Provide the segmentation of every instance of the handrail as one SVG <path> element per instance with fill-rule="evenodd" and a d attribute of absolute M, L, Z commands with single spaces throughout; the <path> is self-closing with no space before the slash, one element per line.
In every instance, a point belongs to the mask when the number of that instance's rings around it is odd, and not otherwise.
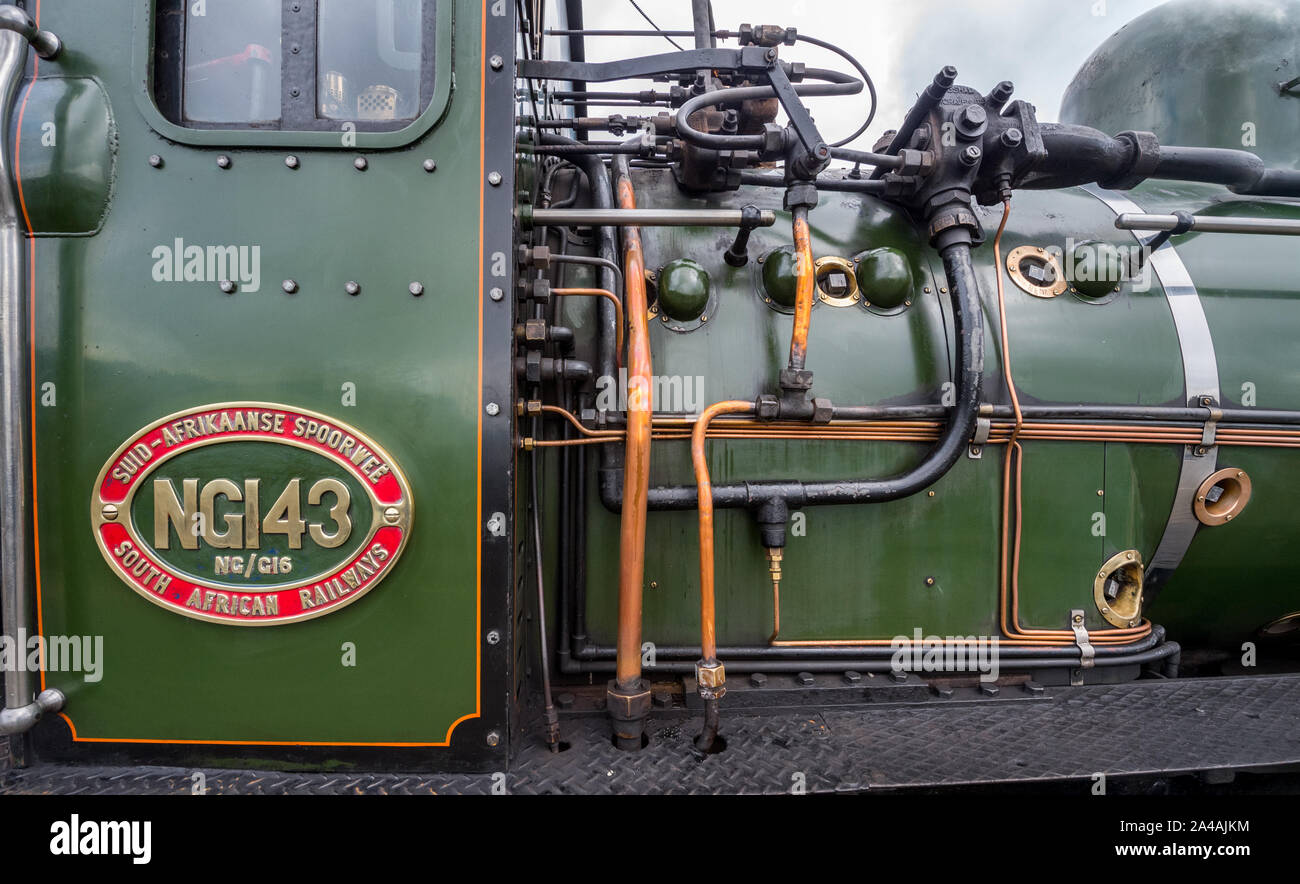
<path fill-rule="evenodd" d="M 52 688 L 33 698 L 32 678 L 25 665 L 26 650 L 18 641 L 29 632 L 28 592 L 33 509 L 29 503 L 29 431 L 23 381 L 27 378 L 25 326 L 25 288 L 26 270 L 10 147 L 8 139 L 18 88 L 26 67 L 27 43 L 31 43 L 42 57 L 53 58 L 61 49 L 61 41 L 50 32 L 40 30 L 26 12 L 8 5 L 0 6 L 0 624 L 20 664 L 4 675 L 4 704 L 0 711 L 0 735 L 22 733 L 30 729 L 44 713 L 61 709 L 65 695 Z"/>
<path fill-rule="evenodd" d="M 11 5 L 0 6 L 0 30 L 6 30 L 19 34 L 33 47 L 42 59 L 52 60 L 58 56 L 62 49 L 62 41 L 54 33 L 39 28 L 28 12 Z"/>

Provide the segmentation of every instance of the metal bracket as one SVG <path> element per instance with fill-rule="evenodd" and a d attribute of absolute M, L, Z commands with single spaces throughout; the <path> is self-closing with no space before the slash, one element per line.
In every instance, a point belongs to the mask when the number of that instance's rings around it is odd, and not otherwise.
<path fill-rule="evenodd" d="M 1213 396 L 1203 395 L 1194 398 L 1195 406 L 1207 411 L 1207 420 L 1203 427 L 1201 442 L 1192 449 L 1195 457 L 1205 457 L 1216 444 L 1217 424 L 1223 417 L 1222 410 L 1218 408 Z"/>
<path fill-rule="evenodd" d="M 982 452 L 991 435 L 992 422 L 990 417 L 982 416 L 986 411 L 991 409 L 987 407 L 981 407 L 981 416 L 977 417 L 976 426 L 974 436 L 968 449 L 968 458 L 973 459 L 982 459 Z"/>
<path fill-rule="evenodd" d="M 1085 618 L 1083 609 L 1073 609 L 1070 614 L 1070 627 L 1074 634 L 1076 644 L 1080 651 L 1080 666 L 1071 672 L 1071 686 L 1078 686 L 1084 684 L 1082 670 L 1093 668 L 1095 664 L 1095 650 L 1089 639 L 1088 633 L 1085 626 Z"/>

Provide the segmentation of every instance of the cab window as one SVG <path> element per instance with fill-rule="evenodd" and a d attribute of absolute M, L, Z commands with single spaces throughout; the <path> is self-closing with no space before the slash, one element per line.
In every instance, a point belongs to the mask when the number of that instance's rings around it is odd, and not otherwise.
<path fill-rule="evenodd" d="M 427 108 L 433 96 L 435 23 L 435 0 L 155 0 L 154 74 L 152 84 L 156 104 L 170 122 L 196 129 L 261 128 L 291 131 L 334 130 L 351 123 L 359 131 L 390 131 L 405 127 Z"/>
<path fill-rule="evenodd" d="M 213 123 L 257 123 L 278 121 L 280 117 L 281 65 L 281 9 L 262 0 L 213 0 L 209 3 L 191 4 L 185 27 L 183 111 L 186 120 Z"/>

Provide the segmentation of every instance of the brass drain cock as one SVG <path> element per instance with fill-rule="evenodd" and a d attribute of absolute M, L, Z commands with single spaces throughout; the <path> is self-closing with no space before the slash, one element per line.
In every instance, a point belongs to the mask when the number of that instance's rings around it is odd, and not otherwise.
<path fill-rule="evenodd" d="M 769 642 L 776 641 L 780 633 L 780 585 L 782 578 L 783 549 L 775 547 L 768 547 L 767 553 L 774 603 L 774 625 L 772 634 Z"/>

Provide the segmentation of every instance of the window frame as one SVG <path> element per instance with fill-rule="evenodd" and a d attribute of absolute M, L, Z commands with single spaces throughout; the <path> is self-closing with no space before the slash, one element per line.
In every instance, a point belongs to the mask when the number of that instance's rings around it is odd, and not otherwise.
<path fill-rule="evenodd" d="M 145 0 L 137 5 L 133 66 L 140 89 L 136 94 L 137 104 L 152 129 L 168 139 L 182 144 L 336 148 L 342 150 L 365 148 L 391 148 L 409 145 L 429 132 L 444 115 L 451 95 L 451 24 L 453 0 L 424 0 L 424 29 L 432 29 L 432 42 L 426 37 L 421 75 L 421 102 L 425 108 L 415 120 L 384 121 L 324 119 L 317 117 L 317 0 L 282 0 L 281 120 L 271 123 L 227 123 L 181 122 L 185 44 L 184 26 L 188 0 Z M 163 61 L 158 54 L 159 46 L 171 45 L 176 56 Z M 160 84 L 168 110 L 165 114 L 156 98 Z M 290 49 L 295 43 L 301 48 L 296 55 Z M 166 62 L 167 72 L 158 70 Z"/>

